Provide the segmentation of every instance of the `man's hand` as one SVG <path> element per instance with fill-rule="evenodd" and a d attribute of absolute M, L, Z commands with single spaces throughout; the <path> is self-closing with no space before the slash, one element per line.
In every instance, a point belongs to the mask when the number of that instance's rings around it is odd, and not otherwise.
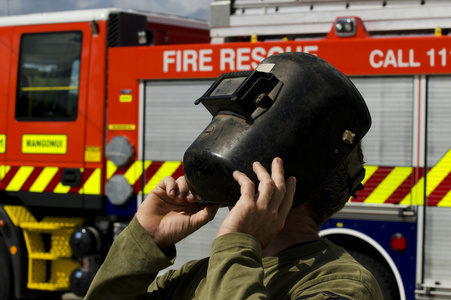
<path fill-rule="evenodd" d="M 154 240 L 161 250 L 163 250 L 175 244 L 213 219 L 219 207 L 217 206 L 211 206 L 203 207 L 196 203 L 194 197 L 189 191 L 185 178 L 181 177 L 176 180 L 171 177 L 167 177 L 159 183 L 155 189 L 151 191 L 139 208 L 136 215 L 139 222 Z"/>
<path fill-rule="evenodd" d="M 296 179 L 292 176 L 285 181 L 284 174 L 283 163 L 280 158 L 275 158 L 272 163 L 271 169 L 272 173 L 271 176 L 264 167 L 258 162 L 253 163 L 253 169 L 259 180 L 258 190 L 255 194 L 255 185 L 245 174 L 237 171 L 234 172 L 234 179 L 241 185 L 241 196 L 239 200 L 230 212 L 221 225 L 217 236 L 233 232 L 239 232 L 251 235 L 258 239 L 262 245 L 262 250 L 266 247 L 275 235 L 283 229 L 285 221 L 292 206 L 296 183 Z"/>

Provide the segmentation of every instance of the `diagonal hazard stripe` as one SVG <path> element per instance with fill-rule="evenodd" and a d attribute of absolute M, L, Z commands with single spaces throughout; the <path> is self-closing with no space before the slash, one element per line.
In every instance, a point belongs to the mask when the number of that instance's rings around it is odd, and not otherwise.
<path fill-rule="evenodd" d="M 106 179 L 108 180 L 113 176 L 117 169 L 117 166 L 112 162 L 108 160 L 107 161 L 107 166 L 106 171 L 107 169 Z"/>
<path fill-rule="evenodd" d="M 182 162 L 166 161 L 161 166 L 158 170 L 145 186 L 144 189 L 144 194 L 147 194 L 156 187 L 158 183 L 166 177 L 168 176 L 172 176 L 176 170 L 180 167 L 181 163 Z M 150 169 L 152 167 L 153 163 L 150 165 Z"/>
<path fill-rule="evenodd" d="M 411 192 L 411 188 L 416 184 L 423 175 L 424 173 L 424 169 L 422 168 L 413 168 L 412 170 L 412 174 L 405 179 L 401 184 L 390 196 L 386 201 L 385 203 L 393 203 L 398 204 Z"/>
<path fill-rule="evenodd" d="M 24 183 L 20 189 L 22 191 L 28 191 L 32 185 L 41 173 L 44 168 L 42 167 L 35 167 Z"/>
<path fill-rule="evenodd" d="M 152 161 L 145 161 L 143 166 L 143 170 L 146 170 L 146 172 L 142 172 L 138 179 L 135 182 L 133 186 L 134 186 L 134 191 L 137 193 L 142 193 L 143 181 L 143 174 L 145 174 L 146 175 L 150 165 L 152 164 Z M 155 171 L 156 173 L 156 170 Z"/>
<path fill-rule="evenodd" d="M 388 175 L 394 169 L 390 167 L 378 167 L 372 174 L 368 174 L 368 179 L 364 180 L 364 185 L 365 189 L 358 192 L 358 201 L 362 201 L 366 202 L 366 200 L 370 195 Z"/>
<path fill-rule="evenodd" d="M 430 196 L 439 186 L 447 177 L 451 171 L 451 148 L 440 160 L 427 174 L 427 179 L 426 196 Z M 425 193 L 424 188 L 424 177 L 421 177 L 412 189 L 410 193 L 401 201 L 401 205 L 402 204 L 424 205 L 424 197 Z M 439 204 L 439 199 L 437 199 L 437 196 L 446 194 L 444 192 L 439 190 L 432 199 L 431 203 L 428 203 L 428 205 L 432 205 Z"/>
<path fill-rule="evenodd" d="M 437 206 L 439 205 L 444 206 L 447 200 L 445 200 L 445 197 L 449 194 L 450 190 L 451 182 L 451 173 L 449 173 L 440 183 L 435 190 L 431 192 L 428 196 L 427 203 L 430 206 Z M 445 201 L 444 203 L 441 202 Z"/>
<path fill-rule="evenodd" d="M 42 170 L 42 171 L 36 179 L 36 180 L 30 187 L 30 192 L 43 192 L 52 179 L 58 171 L 58 167 L 47 167 Z"/>
<path fill-rule="evenodd" d="M 95 195 L 100 195 L 101 193 L 101 171 L 100 167 L 95 169 L 91 170 L 92 172 L 88 178 L 85 178 L 85 182 L 82 189 L 81 188 L 80 193 Z"/>
<path fill-rule="evenodd" d="M 1 181 L 1 187 L 2 189 L 6 189 L 6 188 L 11 181 L 19 170 L 19 167 L 15 167 L 5 166 L 5 175 L 3 179 Z"/>
<path fill-rule="evenodd" d="M 378 185 L 374 190 L 367 198 L 365 201 L 367 203 L 384 203 L 403 182 L 411 175 L 412 171 L 412 167 L 395 167 L 383 180 L 381 176 L 385 175 L 385 172 L 381 174 L 380 178 L 382 179 Z"/>
<path fill-rule="evenodd" d="M 128 182 L 132 185 L 134 185 L 137 180 L 141 177 L 144 169 L 143 170 L 143 165 L 142 161 L 135 161 L 130 167 L 124 175 Z"/>
<path fill-rule="evenodd" d="M 7 191 L 19 191 L 33 170 L 33 167 L 25 166 L 23 166 L 19 168 L 19 169 L 6 188 Z"/>
<path fill-rule="evenodd" d="M 53 192 L 54 190 L 58 185 L 60 183 L 61 177 L 63 170 L 58 168 L 57 172 L 55 174 L 51 179 L 47 185 L 44 190 L 46 192 Z"/>

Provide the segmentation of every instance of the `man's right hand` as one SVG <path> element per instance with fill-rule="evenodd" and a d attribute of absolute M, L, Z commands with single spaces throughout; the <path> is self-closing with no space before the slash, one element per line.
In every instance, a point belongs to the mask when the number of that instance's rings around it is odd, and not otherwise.
<path fill-rule="evenodd" d="M 137 212 L 136 217 L 141 225 L 153 239 L 161 250 L 168 248 L 192 233 L 213 219 L 219 207 L 220 206 L 208 206 L 204 207 L 196 203 L 194 197 L 189 191 L 185 178 L 181 177 L 176 180 L 171 177 L 166 177 L 149 194 L 140 206 Z"/>

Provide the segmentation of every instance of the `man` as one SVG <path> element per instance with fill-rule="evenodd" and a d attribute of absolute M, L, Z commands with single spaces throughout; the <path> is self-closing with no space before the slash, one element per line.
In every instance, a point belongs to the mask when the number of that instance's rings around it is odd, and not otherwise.
<path fill-rule="evenodd" d="M 281 158 L 275 157 L 266 169 L 267 161 L 252 163 L 252 172 L 234 171 L 232 176 L 239 186 L 239 200 L 231 200 L 226 190 L 217 196 L 226 200 L 217 201 L 214 190 L 220 188 L 219 182 L 205 194 L 198 181 L 203 179 L 187 175 L 176 180 L 170 177 L 165 178 L 148 196 L 139 208 L 135 218 L 114 243 L 103 265 L 97 274 L 85 299 L 382 299 L 381 291 L 372 275 L 354 260 L 346 251 L 319 237 L 318 232 L 323 222 L 342 207 L 353 194 L 359 189 L 363 174 L 363 159 L 359 142 L 370 126 L 366 124 L 360 133 L 359 126 L 352 130 L 358 134 L 355 145 L 346 136 L 341 143 L 341 129 L 331 128 L 320 133 L 315 129 L 306 132 L 321 142 L 321 147 L 307 149 L 311 155 L 301 162 L 306 167 L 293 174 L 285 174 L 299 158 L 295 155 L 284 155 L 285 168 Z M 159 271 L 171 265 L 175 258 L 175 244 L 213 219 L 219 206 L 211 203 L 226 205 L 230 200 L 232 208 L 220 227 L 216 238 L 212 245 L 210 258 L 189 262 L 179 270 L 171 271 L 156 279 Z M 315 70 L 319 70 L 324 62 L 310 56 L 298 54 L 287 54 L 264 60 L 263 64 L 271 63 L 271 70 L 283 84 L 282 92 L 268 92 L 274 99 L 273 104 L 268 111 L 277 111 L 277 106 L 286 105 L 281 97 L 290 98 L 295 91 L 289 89 L 289 83 L 281 72 L 286 69 L 287 61 L 300 63 L 295 68 L 304 73 L 309 62 L 313 64 Z M 345 112 L 321 110 L 320 118 L 337 118 L 341 125 L 348 122 L 347 111 L 353 110 L 347 105 Z M 257 124 L 264 121 L 264 115 L 253 121 L 246 120 L 246 124 Z M 310 125 L 316 111 L 310 110 L 307 120 Z M 325 82 L 326 72 L 317 72 L 321 82 Z M 335 132 L 340 133 L 340 145 L 335 140 Z M 348 80 L 341 77 L 338 81 L 335 74 L 332 83 Z M 325 106 L 309 100 L 314 102 L 314 109 Z M 246 170 L 247 166 L 237 166 L 237 169 Z M 308 82 L 316 81 L 309 74 Z M 189 169 L 201 167 L 188 164 Z M 233 146 L 227 145 L 227 149 L 230 153 Z M 251 151 L 252 156 L 258 157 L 258 153 Z M 222 116 L 214 114 L 214 121 Z M 218 143 L 218 136 L 214 136 L 214 142 Z M 334 95 L 333 102 L 340 103 Z M 298 126 L 305 128 L 305 121 Z M 268 147 L 263 153 L 272 152 Z M 353 126 L 353 121 L 344 127 Z M 314 161 L 319 156 L 321 163 Z M 282 86 L 276 82 L 274 88 Z M 252 84 L 251 90 L 259 85 Z M 274 117 L 269 117 L 272 125 Z M 247 90 L 245 95 L 253 94 Z M 201 206 L 199 202 L 210 205 Z M 246 137 L 243 141 L 253 140 Z"/>

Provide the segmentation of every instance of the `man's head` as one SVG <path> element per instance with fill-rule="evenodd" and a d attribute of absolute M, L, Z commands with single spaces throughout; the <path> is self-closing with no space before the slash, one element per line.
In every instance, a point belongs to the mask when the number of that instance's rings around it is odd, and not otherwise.
<path fill-rule="evenodd" d="M 191 189 L 197 196 L 199 203 L 211 204 L 233 205 L 239 198 L 239 186 L 232 178 L 233 171 L 238 170 L 244 173 L 255 182 L 259 182 L 252 171 L 252 163 L 259 160 L 268 170 L 273 157 L 280 157 L 284 160 L 286 176 L 295 176 L 298 182 L 294 202 L 295 207 L 311 199 L 321 190 L 332 175 L 343 166 L 348 178 L 349 191 L 350 195 L 357 190 L 364 175 L 363 165 L 359 159 L 356 146 L 367 132 L 371 124 L 371 119 L 364 100 L 349 79 L 325 61 L 315 56 L 303 53 L 282 53 L 270 57 L 262 61 L 255 71 L 223 74 L 196 103 L 203 103 L 213 116 L 213 120 L 194 142 L 184 154 L 184 170 L 187 181 Z"/>
<path fill-rule="evenodd" d="M 312 198 L 308 202 L 311 208 L 312 216 L 319 229 L 324 222 L 337 212 L 342 209 L 349 199 L 354 194 L 351 188 L 350 180 L 344 164 L 340 164 L 333 174 L 329 177 L 319 192 Z M 360 142 L 356 147 L 359 161 L 362 165 L 364 164 L 363 155 Z"/>

